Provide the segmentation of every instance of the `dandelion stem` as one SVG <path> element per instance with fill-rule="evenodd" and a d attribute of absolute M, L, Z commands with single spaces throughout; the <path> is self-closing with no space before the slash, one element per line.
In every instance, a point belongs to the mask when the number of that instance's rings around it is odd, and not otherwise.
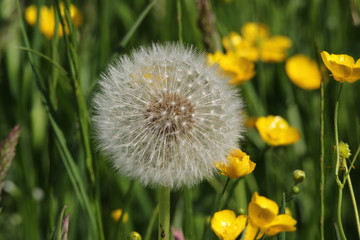
<path fill-rule="evenodd" d="M 324 166 L 324 156 L 325 152 L 324 141 L 324 78 L 322 78 L 320 92 L 320 147 L 321 145 L 320 152 L 320 203 L 320 239 L 323 240 L 325 239 L 324 228 L 325 203 L 324 188 L 325 179 Z"/>
<path fill-rule="evenodd" d="M 158 240 L 170 240 L 170 188 L 166 187 L 160 187 L 159 190 L 159 217 L 158 236 Z"/>
<path fill-rule="evenodd" d="M 190 188 L 186 187 L 184 189 L 185 208 L 185 236 L 187 240 L 193 240 L 194 238 L 194 223 L 193 218 L 192 199 L 192 193 Z"/>

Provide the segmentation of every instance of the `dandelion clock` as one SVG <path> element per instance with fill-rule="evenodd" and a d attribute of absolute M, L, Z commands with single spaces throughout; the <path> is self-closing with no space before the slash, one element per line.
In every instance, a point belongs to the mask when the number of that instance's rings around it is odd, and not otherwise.
<path fill-rule="evenodd" d="M 100 149 L 109 156 L 113 165 L 121 174 L 137 180 L 147 186 L 162 186 L 174 189 L 185 185 L 190 186 L 210 177 L 214 174 L 214 161 L 223 159 L 229 150 L 236 147 L 241 133 L 241 102 L 236 93 L 227 83 L 227 79 L 220 76 L 215 67 L 209 67 L 206 63 L 206 57 L 192 48 L 176 44 L 154 44 L 150 47 L 143 47 L 133 51 L 129 56 L 122 56 L 115 63 L 110 65 L 99 81 L 100 89 L 93 99 L 95 108 L 93 120 Z"/>

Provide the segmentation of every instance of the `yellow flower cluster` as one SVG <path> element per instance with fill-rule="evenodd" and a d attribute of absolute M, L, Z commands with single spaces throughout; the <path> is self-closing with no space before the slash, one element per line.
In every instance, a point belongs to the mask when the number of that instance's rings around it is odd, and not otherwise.
<path fill-rule="evenodd" d="M 266 62 L 283 62 L 287 55 L 287 49 L 292 46 L 292 42 L 289 38 L 280 35 L 276 36 L 270 36 L 270 33 L 265 25 L 260 23 L 249 22 L 244 25 L 241 30 L 241 35 L 235 32 L 232 32 L 221 40 L 226 52 L 225 54 L 218 51 L 213 54 L 208 54 L 208 61 L 210 65 L 218 63 L 220 67 L 226 75 L 231 77 L 229 83 L 234 85 L 243 83 L 255 76 L 254 63 L 259 60 Z"/>
<path fill-rule="evenodd" d="M 215 162 L 215 165 L 222 175 L 227 176 L 230 178 L 238 178 L 243 177 L 249 174 L 254 171 L 256 164 L 250 160 L 250 158 L 247 154 L 242 151 L 238 149 L 234 149 L 230 151 L 229 156 L 227 156 L 228 163 L 227 161 L 226 165 L 225 163 Z"/>
<path fill-rule="evenodd" d="M 321 54 L 322 59 L 325 65 L 332 73 L 335 80 L 341 82 L 345 82 L 352 83 L 360 79 L 360 59 L 358 59 L 355 64 L 354 58 L 350 56 L 345 54 L 335 55 L 337 54 L 330 54 L 326 51 L 322 51 Z"/>
<path fill-rule="evenodd" d="M 235 240 L 246 227 L 244 239 L 247 240 L 252 240 L 261 238 L 264 234 L 272 236 L 282 232 L 296 231 L 295 225 L 297 221 L 287 214 L 279 214 L 279 208 L 277 203 L 263 196 L 259 196 L 256 191 L 253 195 L 248 207 L 248 216 L 242 215 L 236 216 L 234 212 L 230 210 L 223 210 L 215 213 L 211 220 L 211 227 L 217 236 L 222 240 Z"/>
<path fill-rule="evenodd" d="M 38 13 L 38 9 L 35 5 L 31 5 L 25 9 L 25 19 L 29 25 L 34 26 L 38 19 L 40 31 L 49 39 L 53 38 L 55 33 L 56 23 L 56 16 L 54 7 L 41 6 L 39 14 Z M 71 4 L 69 10 L 71 18 L 73 22 L 76 27 L 80 27 L 83 22 L 83 17 L 81 13 L 75 6 Z M 61 16 L 64 17 L 65 15 L 65 4 L 61 1 L 60 8 Z M 58 36 L 63 37 L 64 31 L 59 21 L 58 28 Z M 69 34 L 69 29 L 67 26 L 64 33 Z M 39 16 L 39 19 L 36 17 Z"/>
<path fill-rule="evenodd" d="M 286 120 L 279 116 L 270 115 L 266 117 L 259 117 L 256 121 L 255 125 L 261 137 L 264 141 L 270 145 L 275 146 L 289 145 L 295 143 L 300 139 L 300 135 L 299 130 L 293 127 L 289 126 Z"/>
<path fill-rule="evenodd" d="M 287 56 L 287 51 L 292 45 L 292 41 L 288 38 L 284 36 L 280 35 L 271 36 L 267 26 L 261 23 L 251 22 L 244 24 L 241 30 L 241 35 L 234 32 L 230 33 L 227 37 L 223 38 L 223 45 L 227 51 L 235 51 L 238 55 L 247 59 L 254 62 L 260 60 L 266 62 L 280 62 L 284 61 Z"/>

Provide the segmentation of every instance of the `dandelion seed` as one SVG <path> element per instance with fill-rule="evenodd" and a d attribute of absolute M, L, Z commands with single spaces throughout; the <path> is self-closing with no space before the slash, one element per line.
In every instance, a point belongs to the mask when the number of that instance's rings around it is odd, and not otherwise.
<path fill-rule="evenodd" d="M 134 179 L 138 179 L 145 185 L 178 188 L 184 185 L 193 185 L 212 176 L 214 172 L 214 161 L 223 158 L 230 149 L 236 147 L 241 133 L 242 125 L 241 109 L 242 103 L 233 89 L 226 84 L 226 78 L 218 74 L 215 67 L 207 66 L 205 55 L 198 53 L 191 48 L 175 44 L 154 44 L 150 47 L 137 49 L 129 56 L 120 57 L 102 76 L 99 82 L 100 92 L 94 97 L 95 113 L 93 119 L 99 144 L 99 148 L 109 155 L 114 166 L 122 174 Z"/>

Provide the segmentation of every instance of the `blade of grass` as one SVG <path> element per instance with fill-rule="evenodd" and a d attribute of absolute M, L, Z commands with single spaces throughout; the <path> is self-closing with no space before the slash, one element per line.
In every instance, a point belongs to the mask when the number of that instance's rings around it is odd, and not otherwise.
<path fill-rule="evenodd" d="M 130 39 L 134 34 L 137 29 L 142 22 L 146 16 L 150 11 L 157 1 L 158 0 L 152 0 L 142 12 L 139 16 L 136 21 L 129 30 L 124 37 L 120 42 L 119 45 L 120 48 L 124 48 L 127 44 Z"/>
<path fill-rule="evenodd" d="M 89 218 L 91 225 L 90 229 L 93 235 L 93 239 L 99 239 L 99 233 L 94 214 L 90 204 L 89 197 L 85 189 L 85 186 L 82 180 L 78 169 L 67 147 L 66 141 L 64 135 L 58 125 L 54 117 L 52 107 L 46 93 L 44 83 L 41 75 L 38 69 L 35 65 L 32 56 L 30 52 L 28 52 L 28 58 L 35 75 L 35 82 L 38 89 L 40 93 L 41 98 L 48 116 L 50 124 L 54 132 L 56 144 L 68 174 L 71 182 L 75 190 L 75 193 L 80 203 L 84 208 Z M 24 23 L 21 14 L 19 14 L 19 19 L 21 30 L 26 48 L 30 49 L 30 46 L 28 38 L 26 34 Z M 16 0 L 18 12 L 22 13 L 19 1 L 20 0 Z"/>

